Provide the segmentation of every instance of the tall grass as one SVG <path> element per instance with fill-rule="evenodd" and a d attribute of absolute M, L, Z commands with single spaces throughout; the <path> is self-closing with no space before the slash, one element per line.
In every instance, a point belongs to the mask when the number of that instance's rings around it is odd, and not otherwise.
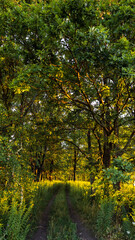
<path fill-rule="evenodd" d="M 20 193 L 20 191 L 14 189 L 11 191 L 6 191 L 6 190 L 1 193 L 0 202 L 0 240 L 23 240 L 28 239 L 27 236 L 29 232 L 32 228 L 33 232 L 39 218 L 43 210 L 54 193 L 57 189 L 59 184 L 58 182 L 52 182 L 46 181 L 44 182 L 34 183 L 34 181 L 30 188 L 30 186 L 27 186 L 23 193 L 23 198 L 21 198 Z"/>
<path fill-rule="evenodd" d="M 49 227 L 48 236 L 48 240 L 67 240 L 65 239 L 77 240 L 76 231 L 76 225 L 71 222 L 68 211 L 65 195 L 65 184 L 58 182 L 52 182 L 46 181 L 44 182 L 29 184 L 25 187 L 23 185 L 23 192 L 20 192 L 21 188 L 14 187 L 0 192 L 0 240 L 23 240 L 28 239 L 28 234 L 31 228 L 32 232 L 36 229 L 36 225 L 44 209 L 47 205 L 52 196 L 58 189 L 61 185 L 61 189 L 55 200 L 51 214 L 52 214 Z M 109 196 L 104 195 L 103 185 L 96 182 L 93 185 L 93 194 L 91 194 L 91 186 L 89 182 L 68 182 L 68 186 L 70 190 L 71 201 L 87 223 L 95 230 L 99 240 L 135 240 L 135 187 L 131 184 L 123 184 L 120 191 L 111 191 L 109 188 Z"/>
<path fill-rule="evenodd" d="M 135 238 L 135 187 L 131 184 L 123 184 L 120 191 L 112 191 L 113 188 L 110 184 L 108 191 L 109 195 L 105 195 L 104 188 L 104 181 L 103 184 L 99 178 L 93 183 L 93 194 L 91 194 L 91 187 L 90 183 L 84 182 L 68 182 L 70 190 L 70 194 L 72 202 L 76 207 L 77 211 L 79 211 L 82 216 L 89 226 L 91 226 L 94 230 L 98 239 L 103 240 L 127 240 L 125 239 L 134 240 Z"/>
<path fill-rule="evenodd" d="M 52 196 L 53 196 L 59 187 L 60 183 L 59 181 L 47 181 L 43 182 L 35 183 L 35 187 L 33 199 L 34 204 L 32 212 L 33 220 L 34 223 L 38 223 L 37 222 L 41 215 L 44 209 L 47 205 Z"/>

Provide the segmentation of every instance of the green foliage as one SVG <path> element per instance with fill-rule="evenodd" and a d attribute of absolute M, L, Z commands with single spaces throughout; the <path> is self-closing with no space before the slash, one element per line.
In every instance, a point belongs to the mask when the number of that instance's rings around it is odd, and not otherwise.
<path fill-rule="evenodd" d="M 126 172 L 131 172 L 133 169 L 133 165 L 129 162 L 121 157 L 120 157 L 113 159 L 112 167 L 113 166 L 118 167 L 119 170 L 122 170 Z"/>
<path fill-rule="evenodd" d="M 12 202 L 11 208 L 9 213 L 9 217 L 7 223 L 7 239 L 10 240 L 25 240 L 28 233 L 30 229 L 30 224 L 29 226 L 28 222 L 30 218 L 30 214 L 32 210 L 32 205 L 27 208 L 26 207 L 24 203 L 18 207 L 17 204 L 18 206 L 17 202 Z"/>
<path fill-rule="evenodd" d="M 130 179 L 130 174 L 129 174 L 132 170 L 133 172 L 133 165 L 129 162 L 127 160 L 123 159 L 120 157 L 113 159 L 113 161 L 111 167 L 105 170 L 103 170 L 105 174 L 105 178 L 106 178 L 112 182 L 115 186 L 119 183 L 122 182 L 120 183 L 128 182 Z"/>
<path fill-rule="evenodd" d="M 93 185 L 93 190 L 94 192 L 91 196 L 90 185 L 88 182 L 75 182 L 77 183 L 71 182 L 69 184 L 70 188 L 70 194 L 73 205 L 77 208 L 82 217 L 95 231 L 98 235 L 99 239 L 104 240 L 117 240 L 134 239 L 134 233 L 135 229 L 134 222 L 135 218 L 134 217 L 135 191 L 133 185 L 128 183 L 129 184 L 123 184 L 120 191 L 114 191 L 112 186 L 108 184 L 109 190 L 109 196 L 104 196 L 104 182 L 102 178 L 100 183 L 96 180 Z M 101 176 L 98 177 L 101 178 Z"/>
<path fill-rule="evenodd" d="M 124 142 L 129 139 L 132 128 L 123 118 L 124 113 L 130 122 L 130 125 L 132 125 L 134 115 L 132 109 L 134 98 L 133 80 L 130 76 L 130 73 L 134 74 L 134 50 L 132 42 L 133 40 L 133 15 L 134 7 L 132 1 L 107 2 L 94 0 L 64 1 L 11 1 L 7 0 L 1 2 L 0 27 L 1 31 L 0 46 L 0 73 L 1 77 L 0 88 L 0 108 L 1 134 L 9 137 L 13 136 L 12 142 L 14 154 L 19 151 L 22 141 L 23 151 L 23 161 L 31 167 L 31 171 L 35 174 L 37 180 L 48 174 L 52 175 L 52 164 L 57 173 L 52 176 L 58 176 L 57 170 L 61 168 L 61 161 L 58 161 L 58 154 L 62 160 L 63 152 L 66 156 L 66 150 L 62 145 L 62 140 L 70 140 L 72 129 L 75 128 L 74 136 L 72 144 L 77 144 L 80 156 L 88 159 L 86 132 L 91 126 L 91 137 L 92 141 L 91 154 L 93 159 L 92 163 L 97 169 L 101 168 L 101 161 L 107 168 L 114 152 L 117 152 L 117 142 L 124 138 Z M 115 140 L 117 129 L 122 131 L 126 124 L 127 128 L 126 135 L 120 134 Z M 70 173 L 72 169 L 66 160 L 63 173 L 68 166 Z M 78 164 L 80 170 L 85 164 L 85 158 L 82 163 Z M 109 149 L 109 156 L 106 152 L 105 149 Z M 78 137 L 78 131 L 83 138 Z M 126 146 L 131 149 L 131 144 Z M 71 148 L 68 155 L 72 154 Z M 89 162 L 89 170 L 92 164 Z M 73 111 L 78 114 L 74 116 Z M 46 147 L 47 151 L 42 151 Z M 124 148 L 123 142 L 121 147 Z M 121 24 L 119 27 L 119 20 Z M 67 148 L 70 146 L 66 144 Z"/>
<path fill-rule="evenodd" d="M 135 60 L 134 39 L 135 34 L 134 27 L 134 20 L 135 4 L 134 0 L 107 1 L 89 0 L 54 0 L 48 1 L 24 0 L 0 0 L 0 146 L 1 150 L 0 157 L 0 200 L 1 204 L 0 211 L 1 221 L 4 229 L 9 218 L 10 208 L 20 214 L 20 208 L 12 208 L 11 204 L 14 195 L 18 206 L 24 200 L 29 207 L 31 197 L 35 203 L 33 210 L 37 215 L 38 207 L 36 196 L 45 197 L 45 193 L 49 196 L 47 188 L 41 187 L 35 190 L 35 186 L 31 187 L 33 179 L 37 181 L 44 179 L 73 179 L 73 169 L 78 179 L 92 179 L 93 185 L 86 191 L 78 190 L 76 203 L 78 199 L 81 206 L 83 201 L 89 207 L 89 201 L 92 208 L 95 204 L 99 204 L 112 193 L 118 206 L 127 205 L 127 215 L 132 215 L 134 199 L 128 194 L 130 200 L 125 200 L 123 192 L 119 193 L 120 185 L 128 181 L 130 176 L 131 166 L 130 161 L 134 162 L 135 155 L 134 144 L 134 118 L 135 114 L 134 103 L 134 75 L 135 69 L 134 64 Z M 115 159 L 111 162 L 114 156 L 125 156 Z M 89 141 L 86 136 L 90 129 Z M 105 170 L 101 171 L 104 166 Z"/>
<path fill-rule="evenodd" d="M 22 239 L 20 240 L 25 240 L 28 233 L 30 229 L 30 225 L 29 222 L 33 206 L 32 202 L 28 207 L 23 201 L 20 205 L 17 200 L 16 202 L 15 196 L 9 207 L 9 202 L 5 203 L 3 201 L 4 214 L 1 210 L 2 216 L 0 217 L 3 217 L 1 227 L 1 235 L 2 239 L 9 239 L 7 240 L 13 239 L 17 240 Z M 5 198 L 2 200 L 6 200 Z M 7 204 L 7 209 L 6 207 Z"/>
<path fill-rule="evenodd" d="M 122 229 L 124 233 L 127 238 L 128 239 L 129 239 L 133 240 L 135 237 L 135 226 L 132 224 L 134 223 L 132 219 L 128 216 L 127 211 L 123 205 L 122 208 Z"/>
<path fill-rule="evenodd" d="M 57 190 L 59 188 L 59 184 L 57 181 L 56 183 L 50 182 L 42 182 L 40 183 L 34 183 L 30 186 L 25 186 L 24 192 L 22 194 L 24 195 L 21 195 L 20 189 L 16 189 L 16 191 L 12 190 L 3 192 L 0 197 L 0 215 L 1 213 L 0 219 L 1 223 L 0 225 L 1 233 L 0 237 L 3 237 L 4 240 L 6 239 L 25 240 L 27 237 L 28 231 L 32 233 L 35 226 L 48 202 L 52 196 Z M 29 194 L 28 196 L 25 194 Z"/>

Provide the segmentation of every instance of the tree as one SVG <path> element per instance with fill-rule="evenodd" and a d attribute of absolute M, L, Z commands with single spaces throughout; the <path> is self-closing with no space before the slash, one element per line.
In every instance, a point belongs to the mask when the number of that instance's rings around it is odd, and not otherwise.
<path fill-rule="evenodd" d="M 134 159 L 134 150 L 131 145 L 134 140 L 134 136 L 135 132 L 134 128 L 135 110 L 134 103 L 135 99 L 134 94 L 134 61 L 135 57 L 133 44 L 134 36 L 133 24 L 134 16 L 134 6 L 133 1 L 100 1 L 96 0 L 62 1 L 7 1 L 1 1 L 1 25 L 0 52 L 1 56 L 0 81 L 0 102 L 1 124 L 0 128 L 1 136 L 6 136 L 9 142 L 12 138 L 13 151 L 21 157 L 23 164 L 30 166 L 38 181 L 45 174 L 52 175 L 64 165 L 61 153 L 65 154 L 66 148 L 62 151 L 63 143 L 67 145 L 67 150 L 70 145 L 69 155 L 74 152 L 74 178 L 75 180 L 76 170 L 85 165 L 89 170 L 92 179 L 102 167 L 106 168 L 110 167 L 112 159 L 125 155 L 130 161 Z M 60 161 L 57 161 L 57 154 L 60 154 Z M 69 166 L 66 160 L 64 166 Z M 126 10 L 128 14 L 125 16 Z M 133 153 L 129 155 L 129 151 Z"/>
<path fill-rule="evenodd" d="M 93 120 L 100 128 L 102 132 L 104 142 L 102 151 L 103 153 L 103 163 L 106 168 L 110 166 L 111 156 L 114 157 L 123 154 L 127 149 L 134 135 L 134 130 L 131 132 L 123 149 L 119 149 L 119 144 L 114 140 L 118 141 L 119 135 L 119 128 L 124 125 L 124 120 L 121 114 L 126 114 L 128 117 L 128 112 L 132 105 L 131 102 L 131 95 L 133 80 L 130 75 L 125 75 L 125 70 L 132 71 L 132 67 L 134 59 L 134 54 L 131 49 L 129 40 L 124 36 L 122 37 L 116 36 L 115 39 L 111 37 L 109 30 L 101 25 L 97 26 L 95 25 L 89 28 L 88 26 L 84 27 L 80 24 L 86 17 L 85 6 L 81 7 L 84 2 L 80 1 L 76 9 L 74 5 L 70 8 L 70 2 L 63 3 L 64 7 L 70 9 L 70 16 L 66 10 L 64 16 L 61 14 L 62 27 L 61 32 L 61 47 L 59 50 L 59 57 L 61 64 L 61 69 L 62 75 L 54 75 L 53 78 L 62 94 L 68 99 L 70 104 L 90 114 Z M 79 15 L 79 20 L 77 17 L 73 17 L 73 12 Z M 134 121 L 134 117 L 130 117 L 130 121 Z M 91 18 L 88 18 L 86 22 L 90 22 Z M 119 7 L 117 11 L 119 12 Z"/>

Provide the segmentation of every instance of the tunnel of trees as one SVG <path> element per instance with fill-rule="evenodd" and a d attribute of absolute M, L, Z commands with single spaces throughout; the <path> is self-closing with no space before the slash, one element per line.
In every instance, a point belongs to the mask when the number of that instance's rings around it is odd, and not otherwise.
<path fill-rule="evenodd" d="M 19 182 L 24 182 L 33 177 L 36 182 L 45 179 L 89 180 L 93 182 L 95 177 L 102 171 L 106 171 L 116 165 L 118 170 L 127 171 L 134 170 L 135 160 L 135 61 L 135 0 L 129 0 L 101 0 L 62 0 L 38 1 L 0 0 L 0 149 L 0 185 L 2 189 L 8 188 L 17 177 Z"/>

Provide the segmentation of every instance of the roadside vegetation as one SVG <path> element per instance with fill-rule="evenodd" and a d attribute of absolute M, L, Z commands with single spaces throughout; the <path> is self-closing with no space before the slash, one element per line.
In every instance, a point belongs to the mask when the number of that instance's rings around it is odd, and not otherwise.
<path fill-rule="evenodd" d="M 111 184 L 108 185 L 108 195 L 104 194 L 104 184 L 103 180 L 100 175 L 95 181 L 92 187 L 90 183 L 82 182 L 69 182 L 70 194 L 73 206 L 75 206 L 77 210 L 86 222 L 91 229 L 95 232 L 95 234 L 99 240 L 122 240 L 131 239 L 131 240 L 135 239 L 135 188 L 131 182 L 122 185 L 121 190 L 114 191 Z"/>
<path fill-rule="evenodd" d="M 23 195 L 21 195 L 22 193 L 16 188 L 13 190 L 0 192 L 1 193 L 0 198 L 0 239 L 3 240 L 7 239 L 8 240 L 23 240 L 27 239 L 28 232 L 30 236 L 31 236 L 36 229 L 37 224 L 47 204 L 53 195 L 57 190 L 59 187 L 59 183 L 57 182 L 44 181 L 46 182 L 34 183 L 33 181 L 33 184 L 28 186 L 29 185 L 25 186 L 26 188 L 23 193 Z"/>
<path fill-rule="evenodd" d="M 74 205 L 92 227 L 100 240 L 111 240 L 135 240 L 135 185 L 135 146 L 135 0 L 0 0 L 0 240 L 25 240 L 28 233 L 34 230 L 43 210 L 57 189 L 59 185 L 56 181 L 67 182 L 71 180 L 75 182 L 70 184 L 70 192 Z M 53 217 L 50 221 L 49 233 L 48 238 L 52 238 L 56 232 L 57 238 L 62 216 L 67 210 L 66 204 L 63 213 L 58 207 L 56 214 L 53 208 L 52 213 Z M 67 214 L 66 223 L 74 236 L 75 226 L 71 224 Z M 55 204 L 61 200 L 61 205 L 65 204 L 64 195 L 58 195 Z M 66 233 L 67 229 L 64 225 L 62 236 Z M 55 230 L 54 219 L 58 221 Z M 55 215 L 60 215 L 58 220 Z"/>
<path fill-rule="evenodd" d="M 57 240 L 70 240 L 68 239 L 76 240 L 78 239 L 76 231 L 76 225 L 72 222 L 70 217 L 65 194 L 65 188 L 67 188 L 70 194 L 70 197 L 73 207 L 78 213 L 86 224 L 95 234 L 98 240 L 134 240 L 135 236 L 135 188 L 132 182 L 121 184 L 121 190 L 114 190 L 113 185 L 109 184 L 107 185 L 108 189 L 107 194 L 105 193 L 106 189 L 104 180 L 102 176 L 98 176 L 92 186 L 90 182 L 82 181 L 71 181 L 66 183 L 55 181 L 46 181 L 32 184 L 32 186 L 27 187 L 27 194 L 24 190 L 23 197 L 19 191 L 10 191 L 10 195 L 5 191 L 1 192 L 0 207 L 1 220 L 0 229 L 0 240 L 25 240 L 29 235 L 29 240 L 37 229 L 37 225 L 42 214 L 52 196 L 57 192 L 57 194 L 50 213 L 50 217 L 47 236 L 48 240 L 56 239 Z"/>

